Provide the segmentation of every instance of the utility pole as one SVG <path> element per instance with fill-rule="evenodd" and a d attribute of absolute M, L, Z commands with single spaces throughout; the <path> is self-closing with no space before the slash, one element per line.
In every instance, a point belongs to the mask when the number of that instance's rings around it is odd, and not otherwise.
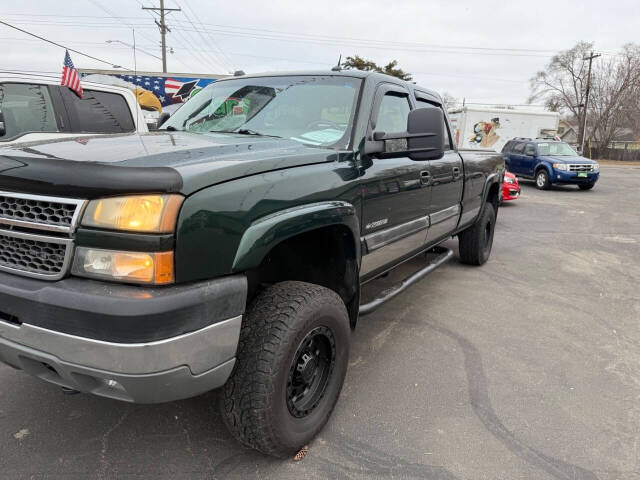
<path fill-rule="evenodd" d="M 580 126 L 578 142 L 580 144 L 581 154 L 583 154 L 584 150 L 584 142 L 586 130 L 586 124 L 587 118 L 590 89 L 591 74 L 592 68 L 592 61 L 596 58 L 600 57 L 602 54 L 596 54 L 592 51 L 588 57 L 583 57 L 583 60 L 588 60 L 589 62 L 584 106 L 583 111 L 583 116 L 582 123 Z"/>
<path fill-rule="evenodd" d="M 161 34 L 162 62 L 162 69 L 163 73 L 167 73 L 166 48 L 166 39 L 165 37 L 167 32 L 171 32 L 170 28 L 166 25 L 165 18 L 166 17 L 165 12 L 169 13 L 173 11 L 181 11 L 181 8 L 164 8 L 164 0 L 160 0 L 160 8 L 152 7 L 142 7 L 143 10 L 150 10 L 159 15 L 160 20 L 154 20 L 159 29 Z"/>

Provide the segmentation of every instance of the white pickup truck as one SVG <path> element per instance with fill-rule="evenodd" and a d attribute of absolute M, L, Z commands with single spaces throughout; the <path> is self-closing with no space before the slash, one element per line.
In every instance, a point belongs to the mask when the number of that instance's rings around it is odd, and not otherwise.
<path fill-rule="evenodd" d="M 130 132 L 148 133 L 148 128 L 135 96 L 130 90 L 120 87 L 87 82 L 82 82 L 84 93 L 82 100 L 66 86 L 60 86 L 60 77 L 0 72 L 0 146 L 11 144 L 99 134 L 120 134 Z"/>

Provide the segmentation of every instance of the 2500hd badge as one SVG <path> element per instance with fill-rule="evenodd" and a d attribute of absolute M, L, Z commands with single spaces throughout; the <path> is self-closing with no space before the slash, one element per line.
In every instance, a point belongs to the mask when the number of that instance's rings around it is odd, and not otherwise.
<path fill-rule="evenodd" d="M 0 360 L 44 380 L 74 390 L 130 402 L 168 402 L 220 388 L 220 405 L 225 423 L 241 443 L 280 458 L 294 454 L 321 430 L 337 403 L 347 368 L 351 335 L 360 315 L 368 313 L 451 257 L 452 252 L 437 245 L 457 235 L 462 262 L 481 266 L 490 256 L 504 166 L 502 157 L 490 151 L 456 151 L 439 94 L 383 74 L 353 71 L 334 71 L 235 77 L 214 82 L 191 99 L 155 133 L 84 137 L 85 142 L 63 141 L 8 147 L 0 152 Z M 400 286 L 361 306 L 360 286 L 426 250 L 438 252 L 436 259 Z M 243 111 L 225 108 L 229 98 L 243 105 Z"/>

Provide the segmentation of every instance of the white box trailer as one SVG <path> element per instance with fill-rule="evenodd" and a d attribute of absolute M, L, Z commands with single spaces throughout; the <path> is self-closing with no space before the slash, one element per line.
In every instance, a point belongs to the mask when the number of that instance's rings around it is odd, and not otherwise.
<path fill-rule="evenodd" d="M 453 109 L 448 112 L 455 143 L 459 149 L 492 149 L 499 152 L 507 141 L 516 137 L 523 137 L 534 138 L 552 136 L 556 134 L 560 117 L 559 113 L 542 111 L 509 109 L 482 108 L 465 106 L 457 109 Z"/>

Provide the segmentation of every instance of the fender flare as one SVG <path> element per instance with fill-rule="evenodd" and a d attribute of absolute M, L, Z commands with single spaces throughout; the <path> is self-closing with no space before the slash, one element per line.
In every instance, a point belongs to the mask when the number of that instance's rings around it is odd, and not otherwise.
<path fill-rule="evenodd" d="M 498 188 L 500 188 L 500 182 L 501 174 L 497 172 L 493 172 L 487 176 L 484 186 L 483 190 L 482 199 L 482 204 L 483 206 L 478 216 L 481 214 L 488 197 L 489 190 L 493 184 L 498 184 Z"/>
<path fill-rule="evenodd" d="M 359 265 L 360 253 L 360 229 L 358 216 L 355 208 L 352 204 L 342 201 L 327 201 L 307 204 L 283 210 L 255 220 L 244 233 L 239 244 L 232 266 L 232 271 L 241 271 L 258 267 L 269 252 L 278 244 L 297 235 L 328 226 L 342 225 L 348 228 L 353 236 L 356 258 Z"/>

